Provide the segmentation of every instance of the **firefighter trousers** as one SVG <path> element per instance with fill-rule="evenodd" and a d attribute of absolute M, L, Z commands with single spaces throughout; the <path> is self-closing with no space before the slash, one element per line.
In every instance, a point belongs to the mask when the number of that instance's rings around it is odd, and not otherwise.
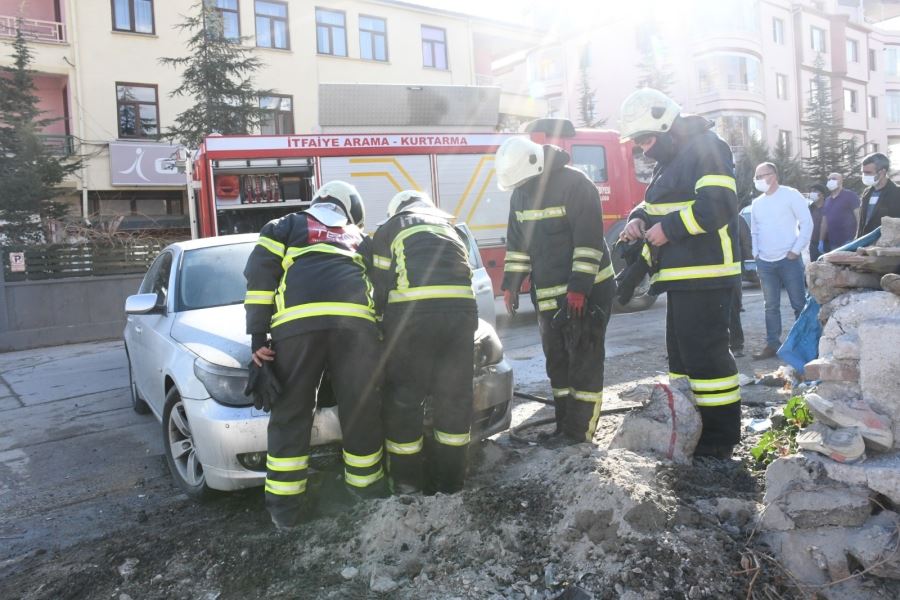
<path fill-rule="evenodd" d="M 420 491 L 452 493 L 463 489 L 473 414 L 474 340 L 477 318 L 475 311 L 415 312 L 388 309 L 384 319 L 387 358 L 386 381 L 384 399 L 385 446 L 391 484 L 396 493 L 411 493 Z M 424 435 L 426 412 L 432 427 L 431 436 Z"/>
<path fill-rule="evenodd" d="M 729 324 L 733 307 L 733 287 L 715 289 L 668 291 L 666 338 L 670 380 L 679 377 L 688 378 L 701 414 L 703 429 L 699 444 L 706 446 L 734 446 L 740 441 L 740 393 L 737 367 L 729 348 Z"/>
<path fill-rule="evenodd" d="M 265 483 L 266 506 L 275 522 L 283 526 L 296 526 L 308 509 L 306 497 L 311 432 L 318 390 L 324 371 L 328 369 L 338 408 L 343 440 L 344 482 L 358 495 L 375 492 L 384 476 L 382 465 L 382 434 L 378 363 L 380 348 L 376 329 L 329 329 L 302 333 L 273 343 L 275 372 L 284 390 L 280 399 L 272 406 L 268 427 L 267 475 Z"/>
<path fill-rule="evenodd" d="M 550 380 L 554 398 L 557 431 L 574 440 L 591 442 L 596 429 L 602 404 L 605 354 L 605 336 L 616 287 L 612 278 L 594 286 L 585 309 L 588 313 L 580 319 L 570 319 L 564 322 L 558 318 L 554 320 L 554 311 L 542 311 L 539 316 L 539 326 L 547 373 Z"/>

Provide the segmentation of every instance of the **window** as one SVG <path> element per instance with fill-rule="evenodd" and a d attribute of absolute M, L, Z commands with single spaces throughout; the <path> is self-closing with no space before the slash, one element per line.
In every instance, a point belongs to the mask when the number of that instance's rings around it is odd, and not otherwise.
<path fill-rule="evenodd" d="M 784 148 L 786 156 L 793 156 L 792 141 L 792 136 L 790 131 L 786 130 L 779 130 L 778 137 L 778 143 Z"/>
<path fill-rule="evenodd" d="M 572 165 L 586 174 L 593 182 L 604 182 L 608 180 L 606 159 L 605 154 L 605 148 L 599 145 L 581 146 L 572 146 Z"/>
<path fill-rule="evenodd" d="M 783 45 L 784 43 L 784 20 L 777 18 L 773 18 L 773 41 L 778 44 Z"/>
<path fill-rule="evenodd" d="M 168 288 L 173 256 L 171 252 L 164 252 L 154 261 L 143 280 L 140 289 L 140 293 L 154 293 L 158 295 L 158 306 L 165 306 L 167 299 Z"/>
<path fill-rule="evenodd" d="M 876 53 L 874 49 L 868 49 L 868 66 L 869 70 L 873 72 L 876 71 Z"/>
<path fill-rule="evenodd" d="M 294 134 L 294 127 L 292 107 L 292 96 L 272 95 L 261 97 L 259 101 L 261 107 L 265 112 L 261 120 L 260 127 L 260 133 L 270 135 Z"/>
<path fill-rule="evenodd" d="M 317 40 L 317 50 L 319 54 L 339 56 L 347 56 L 347 50 L 345 16 L 345 12 L 316 8 Z"/>
<path fill-rule="evenodd" d="M 857 93 L 855 90 L 844 88 L 843 92 L 844 100 L 844 112 L 856 113 L 858 112 L 857 97 Z"/>
<path fill-rule="evenodd" d="M 112 4 L 113 22 L 113 29 L 117 31 L 125 31 L 151 34 L 155 33 L 155 27 L 153 11 L 153 0 L 113 0 Z"/>
<path fill-rule="evenodd" d="M 872 142 L 868 145 L 870 145 L 870 152 L 873 153 L 879 152 L 879 148 L 880 148 L 879 144 L 875 142 Z"/>
<path fill-rule="evenodd" d="M 359 22 L 360 46 L 360 58 L 367 60 L 387 61 L 387 50 L 386 21 L 382 18 L 359 15 Z"/>
<path fill-rule="evenodd" d="M 698 60 L 699 87 L 701 92 L 708 92 L 724 90 L 737 90 L 758 93 L 762 93 L 762 84 L 760 80 L 760 60 L 750 54 L 726 53 L 715 53 Z"/>
<path fill-rule="evenodd" d="M 422 36 L 423 62 L 423 66 L 444 70 L 448 69 L 446 39 L 446 33 L 444 29 L 427 26 L 422 26 L 421 30 Z"/>
<path fill-rule="evenodd" d="M 157 137 L 159 133 L 159 122 L 157 86 L 125 83 L 117 83 L 118 134 L 120 138 L 142 138 Z"/>
<path fill-rule="evenodd" d="M 816 51 L 822 53 L 826 52 L 825 30 L 817 27 L 811 27 L 811 48 Z"/>
<path fill-rule="evenodd" d="M 886 64 L 887 74 L 893 76 L 900 76 L 900 47 L 894 46 L 885 48 L 886 56 Z"/>
<path fill-rule="evenodd" d="M 817 96 L 820 92 L 820 80 L 814 77 L 814 78 L 810 79 L 810 96 L 812 97 Z M 828 85 L 823 83 L 825 82 L 821 82 L 824 86 Z"/>
<path fill-rule="evenodd" d="M 868 96 L 868 116 L 873 119 L 878 118 L 878 100 L 876 96 Z"/>
<path fill-rule="evenodd" d="M 887 118 L 890 123 L 900 123 L 900 91 L 895 90 L 886 92 L 886 100 Z"/>
<path fill-rule="evenodd" d="M 559 118 L 563 116 L 563 98 L 559 95 L 546 97 L 548 110 L 546 116 L 549 118 Z"/>
<path fill-rule="evenodd" d="M 765 125 L 761 117 L 756 116 L 733 114 L 714 116 L 717 133 L 733 148 L 739 150 L 748 145 L 751 137 L 759 141 L 763 140 L 763 133 Z"/>
<path fill-rule="evenodd" d="M 213 9 L 218 13 L 222 23 L 222 32 L 225 39 L 237 41 L 240 37 L 239 0 L 206 0 Z"/>
<path fill-rule="evenodd" d="M 776 94 L 778 99 L 788 99 L 787 76 L 783 74 L 776 73 Z"/>
<path fill-rule="evenodd" d="M 259 47 L 286 49 L 290 48 L 288 25 L 288 7 L 285 2 L 269 0 L 255 0 L 256 44 Z"/>
<path fill-rule="evenodd" d="M 846 39 L 846 58 L 848 63 L 859 63 L 859 45 L 857 41 L 850 39 Z"/>

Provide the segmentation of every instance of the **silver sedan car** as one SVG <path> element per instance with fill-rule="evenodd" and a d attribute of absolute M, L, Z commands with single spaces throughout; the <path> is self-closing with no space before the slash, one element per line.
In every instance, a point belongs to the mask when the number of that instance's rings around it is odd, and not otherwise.
<path fill-rule="evenodd" d="M 136 295 L 128 297 L 124 306 L 127 316 L 124 338 L 129 367 L 133 408 L 140 414 L 153 413 L 161 423 L 165 457 L 176 482 L 190 496 L 200 500 L 212 490 L 232 490 L 261 485 L 265 477 L 268 414 L 255 409 L 244 393 L 250 357 L 250 338 L 245 332 L 243 269 L 258 235 L 244 234 L 174 243 L 163 250 L 151 265 Z M 479 440 L 508 428 L 511 417 L 513 380 L 511 366 L 504 358 L 502 346 L 493 326 L 494 310 L 491 284 L 468 230 L 461 224 L 459 230 L 469 242 L 480 318 L 476 335 L 475 416 L 472 436 Z M 320 388 L 312 438 L 314 465 L 317 452 L 324 462 L 338 447 L 341 438 L 336 406 L 326 383 Z"/>

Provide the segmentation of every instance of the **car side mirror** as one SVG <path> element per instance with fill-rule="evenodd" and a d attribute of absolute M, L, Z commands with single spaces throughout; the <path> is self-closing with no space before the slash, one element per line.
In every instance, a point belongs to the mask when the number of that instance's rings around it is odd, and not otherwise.
<path fill-rule="evenodd" d="M 132 295 L 126 298 L 125 307 L 126 314 L 139 315 L 164 310 L 165 307 L 159 304 L 160 299 L 158 293 L 147 293 Z"/>

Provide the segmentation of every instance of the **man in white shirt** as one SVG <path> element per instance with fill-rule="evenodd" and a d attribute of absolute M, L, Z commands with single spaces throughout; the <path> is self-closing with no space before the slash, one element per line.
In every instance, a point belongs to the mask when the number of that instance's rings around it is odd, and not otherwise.
<path fill-rule="evenodd" d="M 751 212 L 751 232 L 753 253 L 764 296 L 765 316 L 767 336 L 765 348 L 752 358 L 759 360 L 774 357 L 780 345 L 782 330 L 780 308 L 782 287 L 786 289 L 796 318 L 804 306 L 805 296 L 804 267 L 800 252 L 809 244 L 813 226 L 806 199 L 794 188 L 778 185 L 778 169 L 773 163 L 765 162 L 757 166 L 755 173 L 755 188 L 763 193 L 753 200 Z"/>

